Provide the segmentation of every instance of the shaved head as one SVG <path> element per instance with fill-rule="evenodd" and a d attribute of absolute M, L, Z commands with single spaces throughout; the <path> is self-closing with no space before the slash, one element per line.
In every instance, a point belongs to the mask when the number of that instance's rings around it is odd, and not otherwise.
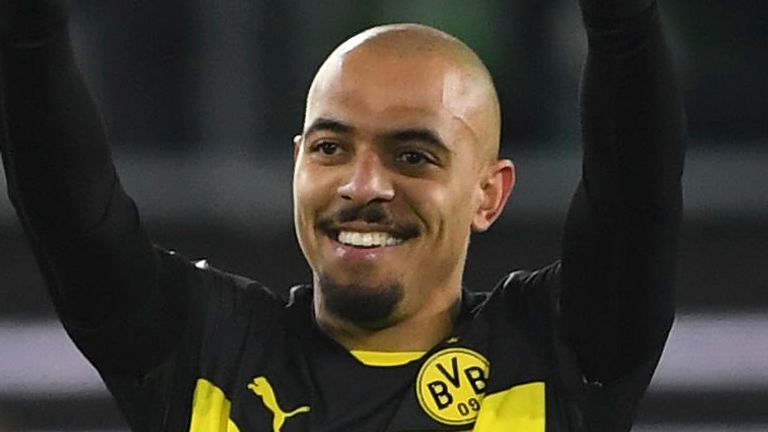
<path fill-rule="evenodd" d="M 318 71 L 308 93 L 305 117 L 305 129 L 311 116 L 312 109 L 325 94 L 328 85 L 344 78 L 344 68 L 352 63 L 368 63 L 364 67 L 374 71 L 394 61 L 416 68 L 429 68 L 432 73 L 430 79 L 439 80 L 442 85 L 441 105 L 470 130 L 479 151 L 486 161 L 491 162 L 498 158 L 501 120 L 498 98 L 490 73 L 474 51 L 458 39 L 440 30 L 420 24 L 391 24 L 368 29 L 345 41 L 330 54 Z M 388 77 L 393 79 L 380 83 L 383 91 L 388 91 L 388 87 L 398 83 L 397 77 Z M 376 75 L 370 74 L 371 80 Z"/>

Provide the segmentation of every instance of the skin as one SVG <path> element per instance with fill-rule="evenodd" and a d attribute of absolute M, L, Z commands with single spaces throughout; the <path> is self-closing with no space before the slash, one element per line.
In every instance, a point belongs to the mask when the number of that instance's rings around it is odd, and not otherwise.
<path fill-rule="evenodd" d="M 462 277 L 471 233 L 486 231 L 501 213 L 515 182 L 513 162 L 498 159 L 500 119 L 498 101 L 491 77 L 476 55 L 460 41 L 435 29 L 410 23 L 373 28 L 356 36 L 339 46 L 320 67 L 308 94 L 303 133 L 295 138 L 294 205 L 295 228 L 302 250 L 313 271 L 315 317 L 321 328 L 348 349 L 391 351 L 426 351 L 450 335 L 461 298 Z M 387 292 L 394 301 L 384 315 L 368 320 L 339 312 L 330 302 L 331 294 L 341 291 L 350 298 L 381 298 Z M 401 245 L 370 248 L 346 246 L 336 240 L 337 231 L 383 231 L 407 239 Z M 361 215 L 374 208 L 386 216 L 372 222 Z M 342 218 L 343 211 L 353 212 L 355 221 Z"/>

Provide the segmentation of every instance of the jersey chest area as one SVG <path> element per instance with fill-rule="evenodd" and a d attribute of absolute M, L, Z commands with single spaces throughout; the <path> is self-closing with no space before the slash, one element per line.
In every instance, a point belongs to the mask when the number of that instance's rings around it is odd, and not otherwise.
<path fill-rule="evenodd" d="M 546 416 L 552 405 L 549 372 L 546 362 L 520 331 L 512 327 L 489 329 L 490 322 L 479 322 L 463 334 L 457 334 L 427 353 L 415 358 L 377 360 L 372 364 L 351 354 L 321 334 L 311 330 L 300 334 L 293 332 L 273 332 L 267 339 L 248 342 L 237 363 L 226 368 L 210 370 L 198 378 L 195 390 L 190 430 L 197 431 L 409 431 L 546 431 Z"/>

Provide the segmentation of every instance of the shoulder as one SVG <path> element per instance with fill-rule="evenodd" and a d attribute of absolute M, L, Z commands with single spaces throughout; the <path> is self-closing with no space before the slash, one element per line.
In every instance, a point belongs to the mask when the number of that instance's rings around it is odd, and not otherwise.
<path fill-rule="evenodd" d="M 226 271 L 210 265 L 206 259 L 202 259 L 191 262 L 194 267 L 207 282 L 211 288 L 221 290 L 220 294 L 244 298 L 257 299 L 274 303 L 284 304 L 284 300 L 274 293 L 271 289 L 259 282 L 248 277 Z"/>
<path fill-rule="evenodd" d="M 542 312 L 546 311 L 553 312 L 553 308 L 559 305 L 561 269 L 561 263 L 559 260 L 547 266 L 536 270 L 517 270 L 506 275 L 493 289 L 489 301 L 494 298 L 503 303 L 509 308 L 522 308 L 536 312 Z"/>
<path fill-rule="evenodd" d="M 515 292 L 519 294 L 524 294 L 532 290 L 546 286 L 558 285 L 562 266 L 559 260 L 547 266 L 536 270 L 519 270 L 508 274 L 502 281 L 498 289 Z"/>
<path fill-rule="evenodd" d="M 190 260 L 173 251 L 167 250 L 159 250 L 163 266 L 164 285 L 179 293 L 179 298 L 187 297 L 189 310 L 194 315 L 205 317 L 205 321 L 237 320 L 251 321 L 255 319 L 262 322 L 269 318 L 276 310 L 284 306 L 285 301 L 264 285 L 248 277 L 223 270 L 213 266 L 205 259 Z"/>
<path fill-rule="evenodd" d="M 223 294 L 264 296 L 275 301 L 279 301 L 279 297 L 267 287 L 248 277 L 223 270 L 212 265 L 205 259 L 189 259 L 175 251 L 157 248 L 162 263 L 163 271 L 167 279 L 173 279 L 178 283 L 185 284 L 199 289 L 218 290 Z"/>

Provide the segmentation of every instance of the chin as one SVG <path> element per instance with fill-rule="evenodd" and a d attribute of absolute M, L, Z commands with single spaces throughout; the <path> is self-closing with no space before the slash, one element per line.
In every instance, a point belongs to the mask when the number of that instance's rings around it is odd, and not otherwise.
<path fill-rule="evenodd" d="M 327 311 L 339 318 L 365 328 L 376 329 L 387 327 L 395 317 L 395 313 L 404 296 L 404 290 L 402 284 L 396 280 L 373 283 L 362 281 L 344 282 L 325 274 L 319 274 L 319 286 L 315 289 L 320 289 L 324 304 Z"/>

